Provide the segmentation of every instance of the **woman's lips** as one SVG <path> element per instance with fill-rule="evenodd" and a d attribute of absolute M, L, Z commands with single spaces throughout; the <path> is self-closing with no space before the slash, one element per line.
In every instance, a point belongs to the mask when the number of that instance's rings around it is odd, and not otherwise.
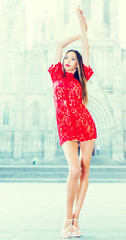
<path fill-rule="evenodd" d="M 70 65 L 68 64 L 64 64 L 68 67 L 70 67 Z"/>

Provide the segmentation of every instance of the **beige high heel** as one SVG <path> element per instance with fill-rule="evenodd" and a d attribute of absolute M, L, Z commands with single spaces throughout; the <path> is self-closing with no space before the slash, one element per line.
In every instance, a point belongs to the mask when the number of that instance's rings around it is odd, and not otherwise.
<path fill-rule="evenodd" d="M 82 235 L 81 231 L 76 228 L 76 227 L 72 225 L 73 231 L 71 236 L 76 237 L 81 237 Z M 78 219 L 73 218 L 73 220 L 78 221 Z"/>
<path fill-rule="evenodd" d="M 71 221 L 71 223 L 68 227 L 61 231 L 61 236 L 64 238 L 70 238 L 71 237 L 72 229 L 72 223 L 73 219 L 67 219 L 64 221 Z"/>

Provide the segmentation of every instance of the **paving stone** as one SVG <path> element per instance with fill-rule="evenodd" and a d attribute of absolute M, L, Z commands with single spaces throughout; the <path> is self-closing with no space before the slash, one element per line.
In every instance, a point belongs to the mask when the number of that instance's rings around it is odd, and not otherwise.
<path fill-rule="evenodd" d="M 40 240 L 59 240 L 63 238 L 60 235 L 61 229 L 64 221 L 66 208 L 65 202 L 66 200 L 66 183 L 0 183 L 1 196 L 0 201 L 0 240 Z M 79 219 L 79 223 L 83 236 L 78 239 L 93 240 L 122 240 L 126 239 L 126 183 L 89 183 L 88 189 L 81 211 Z"/>

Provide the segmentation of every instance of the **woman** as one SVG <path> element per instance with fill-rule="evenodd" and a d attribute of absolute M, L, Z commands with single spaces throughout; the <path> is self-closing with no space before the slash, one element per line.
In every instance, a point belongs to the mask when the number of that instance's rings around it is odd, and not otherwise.
<path fill-rule="evenodd" d="M 53 84 L 53 95 L 56 111 L 57 126 L 58 130 L 60 144 L 63 148 L 65 156 L 67 160 L 69 168 L 69 173 L 67 181 L 67 185 L 66 218 L 61 233 L 62 237 L 67 238 L 73 236 L 78 237 L 82 235 L 78 223 L 79 216 L 82 205 L 84 200 L 88 185 L 89 177 L 89 172 L 90 162 L 95 141 L 97 137 L 97 133 L 95 124 L 93 119 L 86 106 L 88 102 L 87 85 L 86 87 L 87 82 L 92 75 L 94 73 L 89 64 L 89 48 L 87 36 L 86 32 L 87 30 L 87 23 L 82 11 L 79 6 L 76 10 L 78 17 L 81 29 L 81 35 L 77 35 L 73 37 L 67 39 L 58 43 L 56 50 L 55 58 L 54 62 L 48 70 L 51 76 Z M 74 50 L 69 50 L 66 54 L 61 65 L 62 54 L 63 48 L 72 42 L 81 38 L 82 39 L 83 51 L 83 59 L 78 51 Z M 81 161 L 79 160 L 78 153 L 78 142 L 80 142 Z M 75 202 L 75 210 L 73 214 L 73 210 L 74 200 Z"/>

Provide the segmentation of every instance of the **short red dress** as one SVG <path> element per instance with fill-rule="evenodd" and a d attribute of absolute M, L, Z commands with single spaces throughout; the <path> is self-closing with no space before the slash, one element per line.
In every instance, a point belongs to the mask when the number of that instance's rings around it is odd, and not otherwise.
<path fill-rule="evenodd" d="M 96 139 L 97 137 L 96 125 L 90 113 L 83 103 L 82 102 L 82 86 L 80 82 L 75 78 L 73 73 L 70 73 L 66 72 L 65 77 L 63 70 L 61 62 L 58 62 L 58 63 L 54 65 L 52 64 L 48 71 L 50 73 L 53 85 L 52 84 L 53 92 L 53 97 L 55 105 L 56 115 L 57 126 L 60 146 L 66 141 L 76 140 L 79 142 L 87 140 Z M 83 64 L 85 76 L 87 80 L 87 82 L 94 72 L 93 72 L 92 68 L 88 67 Z"/>

